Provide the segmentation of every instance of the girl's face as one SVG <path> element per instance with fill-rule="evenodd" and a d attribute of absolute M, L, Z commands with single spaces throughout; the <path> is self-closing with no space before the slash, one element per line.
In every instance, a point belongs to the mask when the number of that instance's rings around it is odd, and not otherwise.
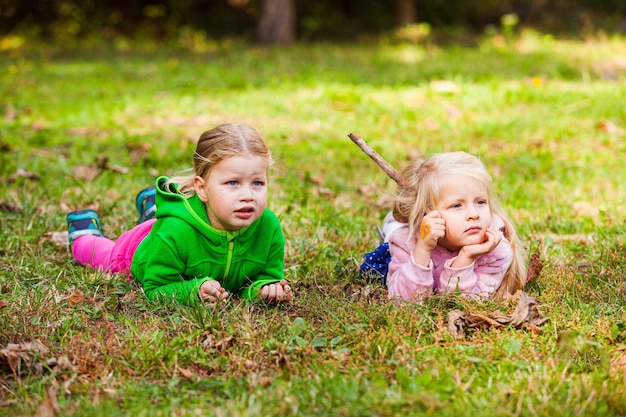
<path fill-rule="evenodd" d="M 481 243 L 485 240 L 486 230 L 491 224 L 491 214 L 487 192 L 481 185 L 462 176 L 448 175 L 444 177 L 439 190 L 439 202 L 436 209 L 445 221 L 446 227 L 445 236 L 437 242 L 452 252 L 460 249 L 464 246 Z"/>
<path fill-rule="evenodd" d="M 221 230 L 237 230 L 249 225 L 259 218 L 266 207 L 268 191 L 267 186 L 267 166 L 259 156 L 234 156 L 224 159 L 215 165 L 206 179 L 198 176 L 194 180 L 194 186 L 200 199 L 205 203 L 208 217 L 212 226 Z"/>

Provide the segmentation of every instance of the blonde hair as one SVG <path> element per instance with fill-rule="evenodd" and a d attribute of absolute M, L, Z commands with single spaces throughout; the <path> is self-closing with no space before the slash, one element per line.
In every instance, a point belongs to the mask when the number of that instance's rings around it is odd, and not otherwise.
<path fill-rule="evenodd" d="M 193 170 L 192 174 L 170 178 L 164 186 L 168 187 L 172 184 L 178 184 L 178 192 L 188 197 L 192 196 L 196 193 L 193 183 L 196 176 L 207 178 L 215 166 L 221 161 L 230 157 L 239 156 L 259 156 L 269 169 L 273 163 L 271 152 L 257 131 L 249 125 L 241 124 L 222 124 L 201 134 L 196 147 L 193 158 Z"/>
<path fill-rule="evenodd" d="M 464 152 L 448 152 L 434 155 L 426 160 L 419 159 L 411 163 L 402 173 L 403 183 L 399 186 L 394 200 L 393 215 L 395 219 L 409 225 L 410 236 L 417 231 L 424 216 L 429 212 L 435 210 L 440 199 L 439 191 L 442 177 L 449 175 L 462 176 L 484 188 L 487 194 L 489 205 L 492 215 L 501 218 L 505 226 L 503 235 L 510 242 L 513 250 L 513 261 L 506 273 L 500 286 L 492 296 L 499 299 L 513 294 L 525 286 L 527 273 L 525 267 L 526 253 L 518 237 L 512 222 L 506 214 L 493 194 L 493 181 L 483 163 L 476 157 Z"/>

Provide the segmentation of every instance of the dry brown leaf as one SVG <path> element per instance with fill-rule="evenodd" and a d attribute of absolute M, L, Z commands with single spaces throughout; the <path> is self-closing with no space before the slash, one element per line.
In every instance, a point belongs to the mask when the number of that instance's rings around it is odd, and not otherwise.
<path fill-rule="evenodd" d="M 18 168 L 15 173 L 8 177 L 7 180 L 7 184 L 11 184 L 16 181 L 19 177 L 29 180 L 33 180 L 38 181 L 40 178 L 38 174 L 32 173 L 22 168 Z"/>
<path fill-rule="evenodd" d="M 31 342 L 17 344 L 9 343 L 6 348 L 0 350 L 0 368 L 9 368 L 14 375 L 29 373 L 41 374 L 42 366 L 39 360 L 49 353 L 49 349 L 38 340 L 36 339 Z"/>
<path fill-rule="evenodd" d="M 61 247 L 65 247 L 69 246 L 69 234 L 66 230 L 61 232 L 48 232 L 43 234 L 40 239 L 40 243 L 48 242 Z"/>
<path fill-rule="evenodd" d="M 331 198 L 335 197 L 335 193 L 331 190 L 325 187 L 320 187 L 313 190 L 313 193 L 318 196 L 322 196 L 327 198 Z"/>
<path fill-rule="evenodd" d="M 507 325 L 511 325 L 515 328 L 520 328 L 524 326 L 534 332 L 538 332 L 540 327 L 548 320 L 542 313 L 539 308 L 539 302 L 533 297 L 528 295 L 524 292 L 520 292 L 518 303 L 514 311 L 511 315 L 507 315 L 498 310 L 490 313 L 476 313 L 453 310 L 448 313 L 448 329 L 451 335 L 456 339 L 464 338 L 464 332 L 465 328 L 482 328 L 499 327 Z"/>
<path fill-rule="evenodd" d="M 275 361 L 276 361 L 276 365 L 281 368 L 284 369 L 290 366 L 290 362 L 289 357 L 284 351 L 280 350 L 273 350 L 269 352 L 275 355 L 276 356 Z M 349 351 L 344 351 L 340 352 L 336 351 L 332 351 L 342 357 L 350 354 Z"/>
<path fill-rule="evenodd" d="M 539 253 L 533 253 L 531 256 L 527 272 L 526 284 L 534 279 L 539 275 L 543 268 L 543 264 L 540 259 Z"/>
<path fill-rule="evenodd" d="M 368 196 L 373 196 L 379 193 L 380 191 L 380 186 L 374 182 L 370 182 L 370 183 L 362 185 L 358 187 L 358 191 L 361 195 Z"/>
<path fill-rule="evenodd" d="M 19 202 L 7 201 L 0 201 L 0 212 L 11 213 L 20 213 L 23 209 L 20 203 Z"/>
<path fill-rule="evenodd" d="M 0 308 L 3 308 L 8 307 L 9 304 L 7 300 L 0 300 Z"/>
<path fill-rule="evenodd" d="M 464 329 L 465 325 L 464 322 L 465 312 L 458 310 L 453 310 L 448 313 L 448 330 L 454 339 L 459 339 L 463 338 L 464 334 Z"/>
<path fill-rule="evenodd" d="M 197 378 L 195 373 L 189 370 L 182 368 L 177 364 L 176 365 L 176 370 L 185 378 L 191 381 L 195 381 L 198 379 Z"/>
<path fill-rule="evenodd" d="M 323 180 L 325 179 L 319 176 L 311 176 L 307 179 L 311 182 L 317 185 L 323 185 L 325 181 Z"/>
<path fill-rule="evenodd" d="M 53 152 L 51 150 L 47 149 L 33 149 L 29 152 L 31 156 L 35 156 L 43 158 L 49 158 L 53 156 Z"/>
<path fill-rule="evenodd" d="M 72 167 L 72 176 L 77 180 L 83 180 L 89 182 L 93 181 L 101 172 L 100 168 L 94 165 L 76 165 Z"/>
<path fill-rule="evenodd" d="M 57 400 L 56 393 L 55 389 L 51 386 L 46 388 L 46 395 L 43 401 L 40 405 L 33 416 L 37 417 L 53 417 L 60 414 L 60 409 Z"/>
<path fill-rule="evenodd" d="M 68 357 L 65 356 L 61 356 L 57 358 L 52 358 L 46 361 L 47 366 L 54 370 L 56 372 L 72 371 L 76 371 L 76 367 L 72 364 Z"/>
<path fill-rule="evenodd" d="M 206 339 L 203 342 L 203 347 L 206 349 L 214 349 L 223 352 L 227 348 L 233 345 L 235 341 L 235 337 L 232 335 L 218 341 L 214 343 L 212 335 L 208 335 Z"/>
<path fill-rule="evenodd" d="M 46 124 L 44 122 L 40 121 L 34 121 L 30 126 L 31 129 L 35 131 L 38 131 L 43 130 L 46 128 Z"/>
<path fill-rule="evenodd" d="M 467 324 L 470 328 L 482 326 L 491 326 L 500 327 L 505 325 L 502 321 L 502 313 L 496 310 L 497 315 L 500 319 L 500 321 L 488 316 L 488 315 L 477 313 L 472 313 L 466 316 L 465 319 Z"/>
<path fill-rule="evenodd" d="M 614 123 L 610 121 L 603 121 L 597 124 L 597 126 L 599 130 L 607 133 L 613 135 L 620 135 L 624 132 L 623 129 L 621 129 Z"/>
<path fill-rule="evenodd" d="M 85 295 L 81 290 L 77 289 L 75 289 L 70 297 L 69 296 L 68 302 L 70 306 L 79 305 L 83 305 L 85 301 Z"/>
<path fill-rule="evenodd" d="M 122 299 L 124 301 L 133 301 L 137 299 L 137 292 L 133 291 L 131 291 L 123 296 Z"/>
<path fill-rule="evenodd" d="M 12 121 L 16 119 L 17 117 L 17 112 L 15 108 L 12 104 L 11 105 L 10 103 L 6 105 L 5 112 L 5 120 L 8 121 Z"/>
<path fill-rule="evenodd" d="M 123 196 L 121 192 L 118 188 L 111 188 L 106 191 L 105 196 L 107 201 L 118 201 L 123 198 L 121 197 Z M 126 194 L 123 195 L 126 196 Z"/>

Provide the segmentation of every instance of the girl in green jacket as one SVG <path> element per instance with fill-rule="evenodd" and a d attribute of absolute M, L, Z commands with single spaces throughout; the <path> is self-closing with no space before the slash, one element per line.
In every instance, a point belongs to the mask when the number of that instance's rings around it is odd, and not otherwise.
<path fill-rule="evenodd" d="M 132 275 L 143 287 L 148 299 L 174 299 L 187 305 L 199 300 L 212 304 L 223 301 L 233 293 L 249 300 L 259 297 L 271 303 L 292 301 L 292 290 L 284 279 L 284 236 L 277 216 L 266 207 L 268 191 L 267 174 L 273 161 L 269 150 L 257 132 L 248 125 L 224 124 L 203 133 L 200 137 L 193 159 L 193 174 L 185 177 L 158 178 L 155 186 L 142 191 L 136 199 L 140 217 L 139 224 L 113 241 L 103 237 L 97 213 L 91 210 L 82 210 L 69 213 L 67 219 L 72 254 L 78 263 L 103 271 Z"/>

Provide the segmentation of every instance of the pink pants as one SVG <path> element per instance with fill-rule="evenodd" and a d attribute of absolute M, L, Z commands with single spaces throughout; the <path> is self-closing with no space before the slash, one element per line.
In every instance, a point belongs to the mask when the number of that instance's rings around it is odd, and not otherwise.
<path fill-rule="evenodd" d="M 151 219 L 136 226 L 132 229 L 124 233 L 115 241 L 111 240 L 107 238 L 90 235 L 85 235 L 77 238 L 72 245 L 72 252 L 75 259 L 79 264 L 97 269 L 103 272 L 119 273 L 127 276 L 131 275 L 130 269 L 133 256 L 138 246 L 145 237 L 149 234 L 156 219 Z"/>

